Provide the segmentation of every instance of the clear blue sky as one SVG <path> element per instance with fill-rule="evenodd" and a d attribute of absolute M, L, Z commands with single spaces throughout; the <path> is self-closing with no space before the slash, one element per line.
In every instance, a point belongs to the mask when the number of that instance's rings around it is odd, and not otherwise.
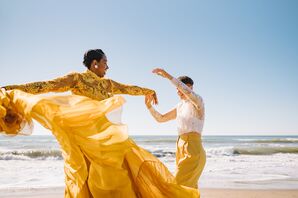
<path fill-rule="evenodd" d="M 206 107 L 205 135 L 256 135 L 281 135 L 285 134 L 298 135 L 298 0 L 259 0 L 241 1 L 237 0 L 217 1 L 175 1 L 171 0 L 153 1 L 60 1 L 56 0 L 46 1 L 29 0 L 23 1 L 9 0 L 11 1 L 0 1 L 0 64 L 1 68 L 0 85 L 14 84 L 51 79 L 66 74 L 71 71 L 83 71 L 82 58 L 85 51 L 92 48 L 101 48 L 108 55 L 110 70 L 106 76 L 120 82 L 148 87 L 156 90 L 160 99 L 159 111 L 165 112 L 175 106 L 178 101 L 175 88 L 167 81 L 151 74 L 153 67 L 163 67 L 175 76 L 188 75 L 195 80 L 195 91 L 204 98 Z M 157 124 L 145 109 L 143 97 L 127 97 L 123 118 L 130 128 L 130 134 L 157 135 L 176 135 L 176 121 L 165 124 Z M 37 126 L 34 134 L 43 133 L 41 127 Z"/>

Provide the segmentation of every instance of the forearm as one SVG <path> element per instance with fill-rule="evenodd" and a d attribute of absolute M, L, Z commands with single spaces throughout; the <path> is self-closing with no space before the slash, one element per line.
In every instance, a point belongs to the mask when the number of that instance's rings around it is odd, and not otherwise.
<path fill-rule="evenodd" d="M 152 90 L 147 88 L 137 87 L 139 86 L 127 86 L 123 92 L 123 93 L 131 95 L 144 95 L 153 94 L 156 92 Z"/>
<path fill-rule="evenodd" d="M 144 95 L 153 94 L 156 92 L 150 89 L 137 86 L 131 85 L 119 84 L 121 83 L 116 82 L 111 80 L 112 88 L 112 92 L 115 94 L 120 94 L 137 95 Z"/>
<path fill-rule="evenodd" d="M 170 74 L 164 70 L 162 69 L 155 69 L 154 72 L 171 81 L 175 86 L 176 87 L 185 95 L 195 103 L 197 104 L 201 101 L 198 100 L 202 99 L 194 93 L 189 87 L 179 80 L 175 78 Z"/>
<path fill-rule="evenodd" d="M 158 69 L 153 70 L 153 73 L 155 73 L 169 80 L 182 92 L 190 99 L 197 105 L 198 105 L 199 100 L 198 102 L 199 97 L 186 85 L 179 80 L 175 78 L 170 74 L 164 70 L 162 69 L 156 68 Z"/>
<path fill-rule="evenodd" d="M 161 114 L 151 106 L 152 107 L 148 108 L 149 111 L 152 116 L 156 121 L 161 123 L 162 122 L 166 122 L 167 121 L 162 114 Z"/>
<path fill-rule="evenodd" d="M 171 78 L 173 79 L 171 81 L 174 86 L 184 94 L 187 98 L 191 100 L 193 104 L 199 108 L 201 108 L 203 104 L 202 98 L 198 95 L 191 89 L 189 87 L 179 80 L 175 78 Z"/>
<path fill-rule="evenodd" d="M 35 94 L 45 93 L 48 92 L 53 91 L 53 87 L 48 85 L 50 85 L 50 83 L 44 82 L 32 82 L 34 83 L 30 83 L 19 85 L 12 85 L 4 86 L 3 88 L 7 89 L 5 90 L 10 90 L 17 89 L 28 93 Z"/>
<path fill-rule="evenodd" d="M 150 113 L 154 118 L 157 122 L 166 122 L 172 120 L 176 118 L 176 108 L 172 110 L 165 114 L 161 114 L 150 105 L 148 106 L 147 104 L 147 107 Z"/>
<path fill-rule="evenodd" d="M 73 88 L 76 82 L 77 78 L 75 73 L 72 73 L 72 74 L 52 80 L 48 81 L 34 82 L 25 84 L 17 85 L 10 85 L 2 87 L 5 88 L 7 90 L 18 89 L 25 92 L 33 94 L 38 94 L 50 92 L 64 92 L 69 90 Z"/>
<path fill-rule="evenodd" d="M 3 87 L 7 90 L 17 89 L 28 93 L 35 94 L 39 94 L 51 92 L 62 92 L 70 90 L 68 89 L 70 88 L 65 86 L 63 87 L 59 87 L 55 86 L 55 84 L 47 82 L 35 82 L 33 83 L 29 83 L 21 85 L 10 85 Z"/>
<path fill-rule="evenodd" d="M 34 83 L 30 83 L 18 85 L 10 85 L 2 87 L 5 88 L 7 90 L 11 90 L 16 89 L 29 93 L 34 94 L 42 92 L 44 85 L 44 83 L 40 82 L 36 82 Z"/>

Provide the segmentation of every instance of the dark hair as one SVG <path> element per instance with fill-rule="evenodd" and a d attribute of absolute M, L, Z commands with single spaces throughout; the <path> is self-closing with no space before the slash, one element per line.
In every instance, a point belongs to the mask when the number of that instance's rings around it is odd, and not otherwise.
<path fill-rule="evenodd" d="M 188 84 L 193 85 L 194 83 L 192 79 L 190 77 L 186 76 L 181 76 L 177 78 L 179 79 L 177 80 L 179 80 L 185 84 Z"/>
<path fill-rule="evenodd" d="M 105 54 L 104 53 L 101 49 L 91 49 L 86 52 L 85 51 L 83 63 L 89 70 L 91 65 L 91 64 L 93 60 L 95 60 L 100 61 Z"/>

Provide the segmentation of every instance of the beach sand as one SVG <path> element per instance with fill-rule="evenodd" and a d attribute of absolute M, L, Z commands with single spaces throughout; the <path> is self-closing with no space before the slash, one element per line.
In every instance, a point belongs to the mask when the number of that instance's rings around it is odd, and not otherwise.
<path fill-rule="evenodd" d="M 259 190 L 247 189 L 202 189 L 201 192 L 201 198 L 298 198 L 298 189 L 296 190 L 274 190 L 263 190 L 257 189 Z"/>
<path fill-rule="evenodd" d="M 277 189 L 269 190 L 263 190 L 257 189 L 259 190 L 247 189 L 201 189 L 201 197 L 204 198 L 261 198 L 298 198 L 298 189 L 292 190 L 275 190 Z M 22 189 L 14 190 L 10 190 L 0 191 L 1 197 L 6 198 L 59 198 L 63 198 L 64 192 L 63 188 L 45 188 L 43 189 L 32 189 L 20 190 Z"/>

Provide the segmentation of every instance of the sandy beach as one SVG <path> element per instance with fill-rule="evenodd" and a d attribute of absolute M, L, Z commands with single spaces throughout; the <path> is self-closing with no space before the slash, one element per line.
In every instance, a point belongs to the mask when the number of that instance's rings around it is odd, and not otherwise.
<path fill-rule="evenodd" d="M 298 189 L 296 190 L 274 190 L 276 189 L 270 190 L 263 190 L 257 189 L 259 190 L 247 189 L 202 189 L 201 192 L 201 198 L 252 198 L 297 198 L 298 196 Z"/>
<path fill-rule="evenodd" d="M 298 189 L 292 190 L 281 190 L 271 189 L 273 190 L 267 189 L 263 190 L 257 189 L 259 190 L 247 189 L 207 189 L 201 189 L 201 197 L 204 198 L 240 198 L 238 197 L 245 198 L 298 198 Z M 63 188 L 46 188 L 40 189 L 12 190 L 0 191 L 1 197 L 6 198 L 59 198 L 63 198 Z"/>

